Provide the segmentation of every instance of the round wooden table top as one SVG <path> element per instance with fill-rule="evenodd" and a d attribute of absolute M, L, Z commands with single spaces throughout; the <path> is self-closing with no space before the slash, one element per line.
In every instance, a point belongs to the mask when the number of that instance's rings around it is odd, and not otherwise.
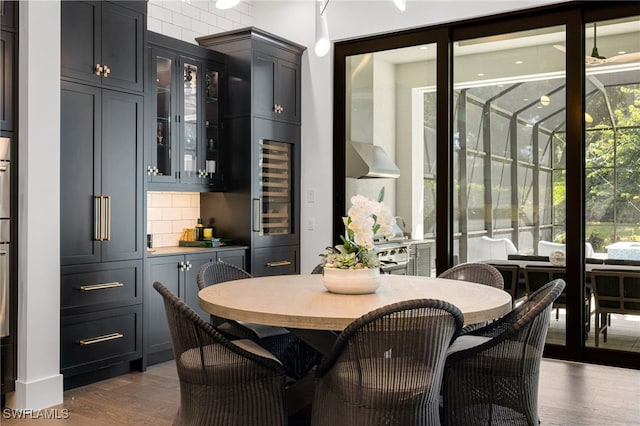
<path fill-rule="evenodd" d="M 444 300 L 458 307 L 463 312 L 465 324 L 479 323 L 497 318 L 511 311 L 512 303 L 510 295 L 506 292 L 490 286 L 458 280 L 402 275 L 382 275 L 381 285 L 375 293 L 360 295 L 343 295 L 328 292 L 322 283 L 322 274 L 307 275 L 284 275 L 236 280 L 209 286 L 199 292 L 199 303 L 202 309 L 217 316 L 229 319 L 282 327 L 317 330 L 342 330 L 353 321 L 366 313 L 383 306 L 400 301 L 423 298 Z"/>

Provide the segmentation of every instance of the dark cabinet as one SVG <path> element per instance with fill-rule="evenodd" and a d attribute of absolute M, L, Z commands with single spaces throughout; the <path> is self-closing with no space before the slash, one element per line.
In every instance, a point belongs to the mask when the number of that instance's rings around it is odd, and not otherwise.
<path fill-rule="evenodd" d="M 300 65 L 256 50 L 253 56 L 253 74 L 254 86 L 253 107 L 256 114 L 272 119 L 289 121 L 300 124 L 300 103 L 301 99 L 300 90 Z"/>
<path fill-rule="evenodd" d="M 210 217 L 203 217 L 205 223 L 212 223 L 226 234 L 221 236 L 252 247 L 249 258 L 250 272 L 255 276 L 299 273 L 300 209 L 300 163 L 301 155 L 300 118 L 300 80 L 301 58 L 304 47 L 252 27 L 251 28 L 198 38 L 199 44 L 227 55 L 226 72 L 226 102 L 224 106 L 224 123 L 227 138 L 233 142 L 227 177 L 229 192 L 224 194 L 204 194 L 201 198 L 202 212 L 212 212 Z"/>
<path fill-rule="evenodd" d="M 115 3 L 103 1 L 61 1 L 61 38 L 63 49 L 61 53 L 61 74 L 65 77 L 83 81 L 92 84 L 138 91 L 143 91 L 143 55 L 144 43 L 143 38 L 146 27 L 146 2 L 138 1 Z"/>
<path fill-rule="evenodd" d="M 156 34 L 150 33 L 149 40 L 149 94 L 150 104 L 149 121 L 151 125 L 147 142 L 146 168 L 150 189 L 163 189 L 197 191 L 224 190 L 224 145 L 222 141 L 220 100 L 223 63 L 214 61 L 221 56 L 208 50 Z"/>
<path fill-rule="evenodd" d="M 0 2 L 0 26 L 7 28 L 16 28 L 16 17 L 17 1 L 5 0 Z"/>
<path fill-rule="evenodd" d="M 178 296 L 204 319 L 208 320 L 209 315 L 199 307 L 197 282 L 196 281 L 198 271 L 205 263 L 219 259 L 244 269 L 245 249 L 222 249 L 218 251 L 207 251 L 184 255 L 156 256 L 148 258 L 146 262 L 146 267 L 144 291 L 144 342 L 146 365 L 150 365 L 168 360 L 173 357 L 171 338 L 167 323 L 163 299 L 152 286 L 155 281 L 159 281 Z"/>
<path fill-rule="evenodd" d="M 0 129 L 7 131 L 14 131 L 14 120 L 13 113 L 15 109 L 15 105 L 14 101 L 15 97 L 14 88 L 16 87 L 15 74 L 14 49 L 15 49 L 14 40 L 14 33 L 6 31 L 0 31 L 0 56 L 1 60 L 0 65 Z"/>
<path fill-rule="evenodd" d="M 142 258 L 142 207 L 143 193 L 141 171 L 142 166 L 143 100 L 141 96 L 119 92 L 63 81 L 61 89 L 61 187 L 65 189 L 61 193 L 61 265 L 68 265 Z"/>

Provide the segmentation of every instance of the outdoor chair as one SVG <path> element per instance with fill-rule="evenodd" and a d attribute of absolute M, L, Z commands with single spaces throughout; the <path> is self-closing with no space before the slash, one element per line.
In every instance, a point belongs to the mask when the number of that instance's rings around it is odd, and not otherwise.
<path fill-rule="evenodd" d="M 607 331 L 611 324 L 611 314 L 640 315 L 640 272 L 636 272 L 619 270 L 593 270 L 591 273 L 591 281 L 594 293 L 595 311 L 595 346 L 599 347 L 599 334 L 602 333 L 604 342 L 607 342 Z"/>
<path fill-rule="evenodd" d="M 316 370 L 316 385 L 311 422 L 312 426 L 364 426 L 388 424 L 395 425 L 439 425 L 439 397 L 446 351 L 454 337 L 460 332 L 464 318 L 458 308 L 446 302 L 428 299 L 416 299 L 388 305 L 370 312 L 355 320 L 338 336 L 332 351 Z"/>
<path fill-rule="evenodd" d="M 448 353 L 443 380 L 443 424 L 448 425 L 523 425 L 538 426 L 538 389 L 540 364 L 549 325 L 549 320 L 553 302 L 563 291 L 566 283 L 562 280 L 554 280 L 533 293 L 523 302 L 506 315 L 484 327 L 462 335 L 455 340 Z"/>
<path fill-rule="evenodd" d="M 180 403 L 173 425 L 259 425 L 270 426 L 285 425 L 287 417 L 285 399 L 285 370 L 275 356 L 251 340 L 244 339 L 233 341 L 228 340 L 162 284 L 156 281 L 153 286 L 163 297 L 168 324 L 171 334 L 175 359 L 180 385 Z"/>
<path fill-rule="evenodd" d="M 526 296 L 526 290 L 523 282 L 521 285 L 520 276 L 520 267 L 516 265 L 490 264 L 499 271 L 503 278 L 504 282 L 504 290 L 510 293 L 514 305 Z"/>
<path fill-rule="evenodd" d="M 297 380 L 306 375 L 321 359 L 321 355 L 285 328 L 268 326 L 260 324 L 230 320 L 211 315 L 211 323 L 216 329 L 229 338 L 233 339 L 238 338 L 252 340 L 271 352 L 282 361 L 290 377 Z M 228 281 L 241 279 L 252 278 L 252 275 L 242 269 L 230 264 L 220 261 L 212 261 L 203 265 L 197 273 L 197 286 L 201 290 L 208 286 Z"/>
<path fill-rule="evenodd" d="M 441 278 L 459 280 L 473 282 L 492 286 L 500 289 L 504 289 L 504 280 L 500 272 L 494 267 L 488 264 L 482 263 L 463 263 L 454 266 L 445 271 L 437 277 Z"/>

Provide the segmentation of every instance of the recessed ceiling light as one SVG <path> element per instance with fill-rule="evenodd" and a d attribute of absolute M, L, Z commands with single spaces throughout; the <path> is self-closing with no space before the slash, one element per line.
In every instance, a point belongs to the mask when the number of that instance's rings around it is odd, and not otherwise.
<path fill-rule="evenodd" d="M 420 46 L 419 49 L 422 50 L 427 50 L 428 48 L 428 46 Z"/>
<path fill-rule="evenodd" d="M 529 98 L 523 98 L 523 101 L 527 102 L 528 100 L 529 102 Z"/>
<path fill-rule="evenodd" d="M 540 97 L 540 104 L 543 106 L 548 106 L 550 103 L 550 98 L 548 96 L 544 95 Z"/>
<path fill-rule="evenodd" d="M 523 64 L 523 61 L 519 60 L 514 62 L 516 63 L 514 64 Z"/>
<path fill-rule="evenodd" d="M 625 54 L 628 52 L 623 50 L 622 51 L 618 51 L 617 54 Z"/>
<path fill-rule="evenodd" d="M 477 76 L 481 77 L 485 75 L 484 73 L 478 73 Z"/>

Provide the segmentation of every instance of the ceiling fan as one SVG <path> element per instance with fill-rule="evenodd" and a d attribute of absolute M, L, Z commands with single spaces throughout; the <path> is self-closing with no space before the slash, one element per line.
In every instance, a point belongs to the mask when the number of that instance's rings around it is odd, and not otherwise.
<path fill-rule="evenodd" d="M 597 48 L 597 41 L 596 34 L 597 26 L 594 22 L 594 28 L 593 47 L 591 55 L 585 55 L 585 63 L 588 65 L 599 65 L 607 63 L 622 63 L 640 61 L 640 52 L 625 53 L 616 55 L 608 58 L 600 55 Z M 554 45 L 554 48 L 566 53 L 566 47 L 563 45 Z"/>

